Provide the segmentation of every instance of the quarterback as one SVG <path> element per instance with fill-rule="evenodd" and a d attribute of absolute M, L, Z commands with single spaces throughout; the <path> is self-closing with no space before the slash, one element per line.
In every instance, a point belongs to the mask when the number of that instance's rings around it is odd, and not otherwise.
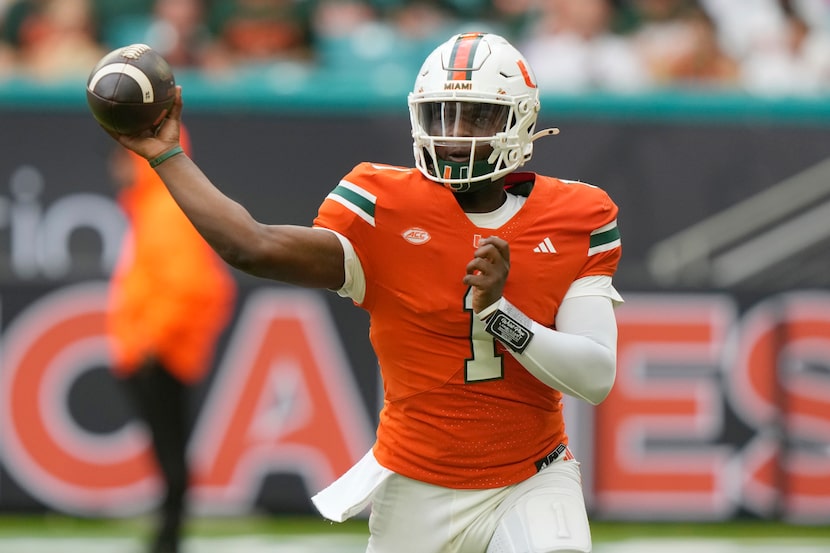
<path fill-rule="evenodd" d="M 353 468 L 311 499 L 325 518 L 340 522 L 370 507 L 368 553 L 534 553 L 591 551 L 591 539 L 578 462 L 569 451 L 561 404 L 563 393 L 597 405 L 609 394 L 615 379 L 617 330 L 613 307 L 623 301 L 611 282 L 621 254 L 616 205 L 603 190 L 591 185 L 517 170 L 531 158 L 534 140 L 558 131 L 535 129 L 540 103 L 533 73 L 521 54 L 503 38 L 492 34 L 470 33 L 453 36 L 426 58 L 408 98 L 415 164 L 412 168 L 366 162 L 358 164 L 327 194 L 311 226 L 267 225 L 254 220 L 247 210 L 221 193 L 178 146 L 182 99 L 180 88 L 170 116 L 156 135 L 113 136 L 123 145 L 148 159 L 196 228 L 229 264 L 255 275 L 297 285 L 334 290 L 370 314 L 370 340 L 377 355 L 384 385 L 384 400 L 375 445 Z"/>

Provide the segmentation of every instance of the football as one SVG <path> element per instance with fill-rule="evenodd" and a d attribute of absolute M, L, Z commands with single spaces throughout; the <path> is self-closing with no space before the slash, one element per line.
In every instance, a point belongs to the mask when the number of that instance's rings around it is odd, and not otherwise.
<path fill-rule="evenodd" d="M 133 44 L 112 51 L 103 57 L 92 70 L 88 78 L 86 91 L 88 105 L 96 121 L 105 128 L 120 134 L 133 135 L 149 130 L 155 130 L 163 121 L 174 102 L 176 85 L 172 69 L 165 59 L 155 50 L 144 44 Z"/>

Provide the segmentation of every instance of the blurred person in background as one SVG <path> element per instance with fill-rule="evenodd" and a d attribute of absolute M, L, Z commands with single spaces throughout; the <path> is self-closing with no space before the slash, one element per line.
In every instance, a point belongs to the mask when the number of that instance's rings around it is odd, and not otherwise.
<path fill-rule="evenodd" d="M 97 25 L 91 0 L 19 0 L 9 6 L 5 21 L 4 34 L 8 43 L 14 48 L 14 65 L 16 74 L 42 82 L 55 82 L 86 78 L 90 70 L 107 51 L 98 40 Z"/>
<path fill-rule="evenodd" d="M 717 30 L 720 45 L 729 56 L 741 62 L 759 48 L 763 50 L 771 45 L 775 48 L 780 36 L 780 32 L 784 25 L 785 18 L 779 0 L 695 0 L 712 19 Z"/>
<path fill-rule="evenodd" d="M 716 24 L 707 11 L 695 0 L 627 0 L 620 18 L 628 20 L 628 37 L 645 63 L 655 86 L 674 88 L 688 87 L 698 89 L 704 88 L 717 89 L 737 87 L 739 68 L 737 60 L 723 48 Z"/>
<path fill-rule="evenodd" d="M 613 32 L 611 26 L 615 9 L 610 0 L 541 0 L 537 21 L 528 27 L 526 34 L 519 44 L 536 73 L 540 86 L 547 91 L 571 93 L 598 90 L 629 93 L 648 89 L 652 85 L 648 69 L 630 42 Z"/>
<path fill-rule="evenodd" d="M 16 69 L 15 58 L 16 54 L 15 49 L 8 44 L 0 40 L 0 82 L 6 81 L 15 77 L 16 75 Z"/>
<path fill-rule="evenodd" d="M 381 17 L 380 10 L 374 5 L 365 0 L 318 0 L 312 13 L 312 28 L 316 39 L 343 39 L 358 32 L 365 27 L 380 23 Z"/>
<path fill-rule="evenodd" d="M 535 13 L 536 0 L 490 0 L 489 19 L 501 22 L 505 29 L 505 31 L 512 40 L 517 40 L 524 35 L 528 26 L 535 20 L 536 12 Z"/>
<path fill-rule="evenodd" d="M 676 56 L 663 67 L 664 72 L 661 76 L 670 86 L 677 87 L 719 89 L 736 89 L 739 85 L 740 65 L 738 61 L 729 55 L 721 46 L 714 22 L 707 12 L 698 6 L 692 6 L 680 19 L 686 30 L 684 34 L 685 41 L 681 43 Z"/>
<path fill-rule="evenodd" d="M 426 48 L 423 52 L 419 49 L 419 62 L 431 50 L 435 43 L 445 36 L 460 23 L 457 16 L 453 11 L 444 6 L 442 2 L 434 0 L 417 0 L 411 1 L 398 2 L 395 8 L 387 12 L 387 17 L 396 34 L 407 41 L 423 45 L 421 48 Z"/>
<path fill-rule="evenodd" d="M 374 83 L 381 88 L 397 83 L 407 87 L 413 71 L 417 70 L 425 55 L 432 50 L 436 41 L 450 34 L 458 22 L 450 11 L 438 0 L 418 0 L 414 1 L 394 0 L 322 0 L 316 4 L 312 20 L 317 67 L 328 74 L 340 75 L 344 80 L 354 80 L 359 73 L 362 80 Z"/>
<path fill-rule="evenodd" d="M 10 6 L 14 3 L 13 0 L 0 0 L 0 80 L 12 77 L 15 71 L 16 55 L 16 50 L 12 43 L 13 39 L 11 29 L 12 21 L 10 21 Z"/>
<path fill-rule="evenodd" d="M 172 68 L 203 68 L 206 64 L 206 57 L 215 40 L 207 25 L 207 8 L 204 0 L 155 0 L 142 35 L 128 42 L 141 42 L 151 46 L 162 55 Z"/>
<path fill-rule="evenodd" d="M 215 0 L 208 9 L 208 24 L 211 32 L 216 38 L 209 57 L 205 62 L 214 70 L 231 69 L 248 66 L 258 67 L 278 62 L 310 63 L 314 58 L 311 30 L 311 20 L 314 3 L 310 0 Z"/>
<path fill-rule="evenodd" d="M 398 0 L 322 0 L 316 4 L 312 20 L 317 68 L 326 75 L 341 79 L 344 84 L 359 83 L 370 83 L 377 88 L 399 85 L 404 87 L 411 75 L 410 66 L 417 65 L 416 58 L 422 58 L 419 51 L 419 41 L 414 37 L 429 33 L 443 25 L 443 10 L 437 11 L 419 2 L 418 5 Z"/>
<path fill-rule="evenodd" d="M 766 34 L 763 41 L 757 41 L 756 46 L 746 53 L 741 65 L 741 84 L 748 91 L 761 96 L 807 96 L 823 94 L 830 90 L 830 18 L 823 17 L 815 5 L 786 0 L 779 0 L 780 19 L 775 31 Z M 828 12 L 830 12 L 830 2 L 827 2 Z"/>
<path fill-rule="evenodd" d="M 111 50 L 125 45 L 137 43 L 147 44 L 161 54 L 174 70 L 181 69 L 202 70 L 206 76 L 223 76 L 229 68 L 229 62 L 218 54 L 218 40 L 209 25 L 210 6 L 215 5 L 204 0 L 131 0 L 124 6 L 114 6 L 104 0 L 97 0 L 96 8 L 98 17 L 101 21 L 101 39 Z"/>
<path fill-rule="evenodd" d="M 120 258 L 111 280 L 107 322 L 115 375 L 123 386 L 139 417 L 146 425 L 161 478 L 163 494 L 154 535 L 149 549 L 150 553 L 177 553 L 179 548 L 186 509 L 186 497 L 189 484 L 187 449 L 191 423 L 190 389 L 204 378 L 211 367 L 217 341 L 230 320 L 235 302 L 236 284 L 227 266 L 204 241 L 178 207 L 157 175 L 141 157 L 119 146 L 111 153 L 110 174 L 119 191 L 118 198 L 129 222 Z M 182 144 L 189 149 L 187 137 Z"/>
<path fill-rule="evenodd" d="M 810 78 L 815 84 L 815 90 L 807 90 L 808 94 L 827 94 L 830 90 L 830 0 L 781 0 L 786 9 L 793 39 L 792 47 L 800 63 L 804 64 L 809 72 Z"/>

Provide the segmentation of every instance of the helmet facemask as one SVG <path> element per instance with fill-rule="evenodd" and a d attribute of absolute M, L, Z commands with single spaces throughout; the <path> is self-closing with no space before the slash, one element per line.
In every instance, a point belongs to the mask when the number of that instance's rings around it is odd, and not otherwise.
<path fill-rule="evenodd" d="M 412 112 L 413 135 L 416 164 L 428 177 L 442 183 L 456 192 L 464 192 L 476 189 L 513 171 L 525 158 L 526 151 L 516 129 L 518 125 L 530 125 L 524 132 L 528 136 L 532 136 L 535 117 L 529 122 L 527 114 L 518 116 L 516 108 L 508 103 L 496 101 L 482 102 L 477 98 L 468 100 L 460 98 L 448 101 L 433 101 L 426 98 L 413 101 Z"/>

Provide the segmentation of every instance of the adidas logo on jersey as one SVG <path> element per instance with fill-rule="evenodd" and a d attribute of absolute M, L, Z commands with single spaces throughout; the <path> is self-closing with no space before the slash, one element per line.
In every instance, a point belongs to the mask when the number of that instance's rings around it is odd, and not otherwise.
<path fill-rule="evenodd" d="M 554 246 L 549 237 L 547 237 L 535 247 L 533 251 L 539 253 L 556 253 L 556 250 Z"/>

